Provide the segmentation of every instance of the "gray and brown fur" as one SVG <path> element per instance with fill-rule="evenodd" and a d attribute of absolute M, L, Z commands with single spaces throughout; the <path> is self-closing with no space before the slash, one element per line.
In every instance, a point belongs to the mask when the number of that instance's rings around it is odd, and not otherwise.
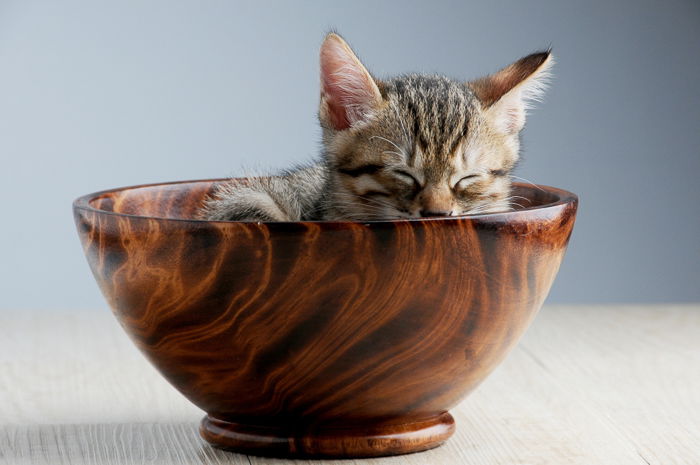
<path fill-rule="evenodd" d="M 519 134 L 524 124 L 527 104 L 540 96 L 552 62 L 550 51 L 529 55 L 493 75 L 470 82 L 461 82 L 437 75 L 406 75 L 387 80 L 379 80 L 371 76 L 344 40 L 335 34 L 328 34 L 321 48 L 321 98 L 319 118 L 323 131 L 323 154 L 318 162 L 271 177 L 254 178 L 246 185 L 234 180 L 219 189 L 202 210 L 202 217 L 211 220 L 266 221 L 333 220 L 371 220 L 475 214 L 508 210 L 514 204 L 510 194 L 510 173 L 519 158 Z"/>

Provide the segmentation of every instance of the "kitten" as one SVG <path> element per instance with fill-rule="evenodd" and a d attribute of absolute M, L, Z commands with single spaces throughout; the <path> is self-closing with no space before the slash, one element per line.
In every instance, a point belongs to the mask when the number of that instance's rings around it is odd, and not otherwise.
<path fill-rule="evenodd" d="M 455 81 L 442 76 L 410 74 L 387 80 L 373 78 L 339 34 L 331 33 L 325 38 L 320 51 L 321 90 L 319 117 L 323 132 L 323 154 L 316 163 L 286 171 L 277 176 L 252 178 L 246 183 L 234 179 L 220 186 L 202 208 L 201 218 L 212 220 L 267 221 L 342 220 L 374 220 L 461 215 L 505 211 L 511 207 L 509 174 L 519 158 L 519 133 L 524 127 L 527 104 L 542 94 L 553 61 L 549 50 L 529 55 L 490 76 L 469 82 Z"/>

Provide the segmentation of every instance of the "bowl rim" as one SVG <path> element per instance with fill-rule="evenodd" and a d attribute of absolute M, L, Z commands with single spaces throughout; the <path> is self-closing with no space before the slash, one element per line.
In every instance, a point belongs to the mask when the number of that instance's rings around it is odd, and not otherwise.
<path fill-rule="evenodd" d="M 557 197 L 555 201 L 540 205 L 527 207 L 516 210 L 500 212 L 446 217 L 407 218 L 384 220 L 371 220 L 359 221 L 355 220 L 341 221 L 310 220 L 302 221 L 278 222 L 215 220 L 139 215 L 109 211 L 93 207 L 89 202 L 107 194 L 128 190 L 171 185 L 200 183 L 225 182 L 231 179 L 246 179 L 242 177 L 234 178 L 213 178 L 171 181 L 139 184 L 107 189 L 83 195 L 75 199 L 72 204 L 74 212 L 80 210 L 97 214 L 143 220 L 155 220 L 163 222 L 178 222 L 202 224 L 236 224 L 259 225 L 301 225 L 306 224 L 329 225 L 360 224 L 387 224 L 433 222 L 450 222 L 474 219 L 479 220 L 499 220 L 514 219 L 533 211 L 545 211 L 566 205 L 578 206 L 578 196 L 570 191 L 546 185 L 527 182 L 512 182 L 513 186 L 524 188 L 541 190 Z"/>

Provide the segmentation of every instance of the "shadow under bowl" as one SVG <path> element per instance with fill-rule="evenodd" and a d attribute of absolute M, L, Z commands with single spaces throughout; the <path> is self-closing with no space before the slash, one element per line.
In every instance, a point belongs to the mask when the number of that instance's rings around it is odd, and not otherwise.
<path fill-rule="evenodd" d="M 221 180 L 205 180 L 130 187 L 100 192 L 78 198 L 73 205 L 76 224 L 91 270 L 119 322 L 140 350 L 170 383 L 207 414 L 199 429 L 204 439 L 219 447 L 256 455 L 303 457 L 362 457 L 401 454 L 436 447 L 455 431 L 450 410 L 494 369 L 517 342 L 544 301 L 557 272 L 573 227 L 577 205 L 576 195 L 551 187 L 516 184 L 514 193 L 527 208 L 509 212 L 462 217 L 370 222 L 251 223 L 192 220 L 203 201 Z"/>

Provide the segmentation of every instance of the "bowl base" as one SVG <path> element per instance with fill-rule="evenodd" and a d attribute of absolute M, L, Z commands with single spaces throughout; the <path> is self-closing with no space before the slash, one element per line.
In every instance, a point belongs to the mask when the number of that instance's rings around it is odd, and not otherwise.
<path fill-rule="evenodd" d="M 200 428 L 200 435 L 213 446 L 241 453 L 264 456 L 296 458 L 353 458 L 397 455 L 422 451 L 439 446 L 453 434 L 455 429 L 454 419 L 449 413 L 445 412 L 437 416 L 426 420 L 407 422 L 394 421 L 390 424 L 369 424 L 350 427 L 317 428 L 313 432 L 305 431 L 292 431 L 270 427 L 254 426 L 224 421 L 208 415 L 203 418 Z"/>

